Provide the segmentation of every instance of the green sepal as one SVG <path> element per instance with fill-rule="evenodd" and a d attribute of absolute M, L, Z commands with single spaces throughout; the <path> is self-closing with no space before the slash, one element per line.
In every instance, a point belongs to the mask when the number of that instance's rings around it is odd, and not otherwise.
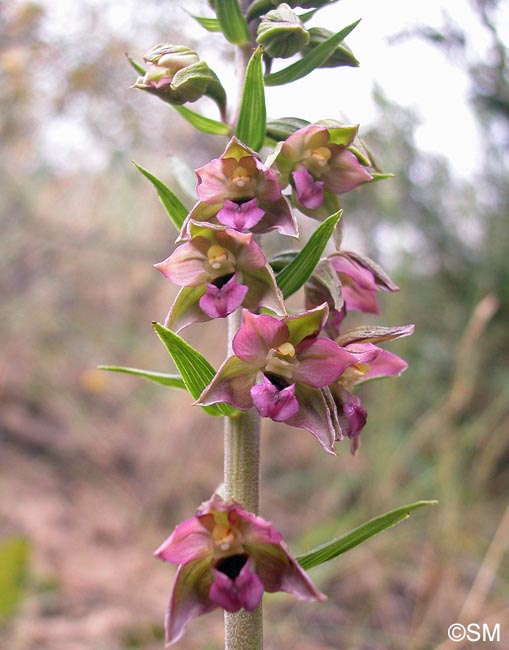
<path fill-rule="evenodd" d="M 199 398 L 205 387 L 209 385 L 216 373 L 214 369 L 200 353 L 178 335 L 159 323 L 153 323 L 154 329 L 172 358 L 178 370 L 187 389 L 195 400 Z M 232 417 L 239 414 L 239 410 L 225 403 L 201 407 L 208 413 L 215 416 L 225 416 Z"/>
<path fill-rule="evenodd" d="M 236 136 L 246 145 L 257 152 L 262 146 L 264 141 L 266 125 L 266 116 L 265 95 L 262 66 L 262 48 L 258 47 L 254 52 L 249 62 L 247 67 L 239 116 L 236 132 Z"/>
<path fill-rule="evenodd" d="M 126 53 L 125 55 L 128 61 L 133 68 L 137 73 L 141 75 L 145 75 L 146 71 L 143 67 L 139 64 Z"/>
<path fill-rule="evenodd" d="M 391 527 L 408 518 L 411 512 L 424 506 L 437 504 L 437 501 L 431 500 L 429 501 L 420 501 L 403 506 L 377 517 L 356 528 L 347 534 L 318 546 L 301 555 L 296 558 L 300 565 L 306 570 L 321 564 L 335 558 L 351 549 L 377 534 Z"/>
<path fill-rule="evenodd" d="M 219 24 L 226 39 L 233 44 L 241 46 L 249 44 L 250 38 L 247 24 L 240 7 L 238 0 L 218 0 L 214 6 Z"/>
<path fill-rule="evenodd" d="M 296 131 L 309 125 L 309 121 L 303 119 L 291 117 L 285 117 L 268 122 L 266 128 L 266 136 L 277 142 L 285 140 Z"/>
<path fill-rule="evenodd" d="M 207 134 L 223 136 L 227 136 L 231 133 L 231 128 L 228 124 L 208 118 L 185 107 L 180 105 L 173 105 L 173 107 L 178 113 L 198 130 Z"/>
<path fill-rule="evenodd" d="M 172 222 L 178 231 L 180 231 L 189 211 L 178 198 L 163 182 L 140 165 L 133 161 L 132 161 L 136 168 L 150 181 L 157 191 L 160 201 L 167 212 Z"/>
<path fill-rule="evenodd" d="M 168 387 L 187 390 L 185 384 L 180 375 L 159 372 L 129 367 L 118 366 L 100 365 L 97 369 L 113 372 L 123 373 L 140 377 Z"/>
<path fill-rule="evenodd" d="M 312 274 L 319 261 L 342 215 L 342 210 L 339 211 L 328 217 L 314 232 L 307 243 L 295 258 L 281 271 L 276 276 L 277 283 L 285 299 L 295 293 L 299 288 L 303 286 L 308 279 Z"/>
<path fill-rule="evenodd" d="M 270 86 L 286 84 L 302 78 L 327 61 L 338 45 L 360 23 L 359 19 L 332 36 L 328 39 L 303 56 L 302 59 L 280 71 L 265 76 L 265 85 Z"/>

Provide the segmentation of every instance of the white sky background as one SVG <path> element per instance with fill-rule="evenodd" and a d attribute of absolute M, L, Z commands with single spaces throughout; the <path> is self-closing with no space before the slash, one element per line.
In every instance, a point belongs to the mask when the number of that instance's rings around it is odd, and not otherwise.
<path fill-rule="evenodd" d="M 361 17 L 362 21 L 346 40 L 361 63 L 360 68 L 342 68 L 316 70 L 307 77 L 292 84 L 267 89 L 268 117 L 294 116 L 312 120 L 333 118 L 361 124 L 361 130 L 376 118 L 376 111 L 372 98 L 374 83 L 378 84 L 389 99 L 401 105 L 415 109 L 421 121 L 417 134 L 417 144 L 422 150 L 440 153 L 448 159 L 455 174 L 469 178 L 481 164 L 479 149 L 480 134 L 468 102 L 469 78 L 436 47 L 416 38 L 401 39 L 390 45 L 390 36 L 425 26 L 441 27 L 443 14 L 447 11 L 455 21 L 473 37 L 480 52 L 486 45 L 468 0 L 420 0 L 341 0 L 336 4 L 318 12 L 308 26 L 323 26 L 335 32 Z M 234 72 L 219 55 L 222 35 L 206 33 L 186 12 L 212 16 L 207 0 L 168 0 L 169 12 L 164 12 L 159 21 L 161 26 L 160 41 L 165 41 L 165 26 L 171 25 L 173 15 L 179 11 L 187 33 L 201 34 L 199 53 L 219 75 L 227 89 L 236 89 Z M 56 36 L 80 22 L 76 18 L 83 6 L 97 4 L 100 0 L 43 0 L 47 9 L 48 31 Z M 128 0 L 111 1 L 105 5 L 104 19 L 112 31 L 123 33 L 132 31 L 133 19 L 140 11 L 139 3 Z M 50 148 L 67 146 L 76 151 L 83 136 L 79 125 L 59 120 L 59 124 L 48 125 L 46 144 Z M 278 61 L 273 69 L 288 65 L 288 61 Z M 137 54 L 149 48 L 143 41 Z M 217 117 L 212 105 L 209 115 Z"/>

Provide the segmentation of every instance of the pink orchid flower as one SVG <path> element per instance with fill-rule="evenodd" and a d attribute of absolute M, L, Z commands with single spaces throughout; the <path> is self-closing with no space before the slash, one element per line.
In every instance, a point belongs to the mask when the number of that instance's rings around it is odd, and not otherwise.
<path fill-rule="evenodd" d="M 213 160 L 197 170 L 198 181 L 197 192 L 199 200 L 187 218 L 180 235 L 181 240 L 189 237 L 188 229 L 190 221 L 216 223 L 240 231 L 250 231 L 256 233 L 264 233 L 275 229 L 285 235 L 298 236 L 297 224 L 287 199 L 282 195 L 281 188 L 274 172 L 266 167 L 260 160 L 257 154 L 233 136 L 221 157 Z"/>
<path fill-rule="evenodd" d="M 220 607 L 229 612 L 237 612 L 242 609 L 253 611 L 261 602 L 264 592 L 284 591 L 306 601 L 321 601 L 326 597 L 316 589 L 283 542 L 281 534 L 267 521 L 246 511 L 233 500 L 225 501 L 216 494 L 198 508 L 195 516 L 179 524 L 167 540 L 156 550 L 155 555 L 165 561 L 179 565 L 166 616 L 166 642 L 171 645 L 181 638 L 188 623 L 193 619 Z"/>
<path fill-rule="evenodd" d="M 321 389 L 338 380 L 347 368 L 357 362 L 357 357 L 330 339 L 318 337 L 328 317 L 328 308 L 326 303 L 315 309 L 281 319 L 266 315 L 253 315 L 244 309 L 243 322 L 233 341 L 234 355 L 225 361 L 212 381 L 199 398 L 198 403 L 204 405 L 225 402 L 241 409 L 248 409 L 254 406 L 260 415 L 278 421 L 310 431 L 319 441 L 325 450 L 332 454 L 336 453 L 334 448 L 336 436 L 329 406 Z"/>
<path fill-rule="evenodd" d="M 270 168 L 277 170 L 281 184 L 284 189 L 290 183 L 294 203 L 299 210 L 309 216 L 321 219 L 336 211 L 339 207 L 336 195 L 351 191 L 363 182 L 370 181 L 373 177 L 359 161 L 356 155 L 348 149 L 357 134 L 358 126 L 343 126 L 333 123 L 311 124 L 296 131 L 277 147 L 274 153 L 267 162 Z"/>
<path fill-rule="evenodd" d="M 222 227 L 190 222 L 191 239 L 177 247 L 170 257 L 154 266 L 171 282 L 182 287 L 166 319 L 167 326 L 179 331 L 190 324 L 225 317 L 242 305 L 253 312 L 263 306 L 282 316 L 286 313 L 283 300 L 272 271 L 259 247 L 253 240 L 253 235 Z"/>

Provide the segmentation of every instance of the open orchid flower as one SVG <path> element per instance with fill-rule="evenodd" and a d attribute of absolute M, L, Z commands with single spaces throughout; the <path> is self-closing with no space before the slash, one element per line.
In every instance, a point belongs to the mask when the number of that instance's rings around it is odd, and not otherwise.
<path fill-rule="evenodd" d="M 394 292 L 400 289 L 379 265 L 368 258 L 357 253 L 349 251 L 340 251 L 330 255 L 327 259 L 328 264 L 321 263 L 305 286 L 306 307 L 310 309 L 326 301 L 330 309 L 326 330 L 331 337 L 335 338 L 339 335 L 341 324 L 348 311 L 356 311 L 381 315 L 376 295 L 379 290 Z M 338 292 L 343 300 L 338 301 L 337 296 Z M 329 272 L 332 267 L 335 276 Z"/>
<path fill-rule="evenodd" d="M 253 611 L 261 602 L 264 592 L 284 591 L 306 601 L 321 601 L 326 597 L 316 589 L 283 542 L 281 534 L 267 521 L 246 511 L 233 500 L 225 501 L 216 494 L 198 508 L 195 516 L 179 524 L 167 540 L 156 550 L 155 555 L 165 561 L 179 565 L 166 616 L 166 642 L 171 645 L 181 638 L 188 623 L 193 619 L 220 607 L 229 612 L 236 612 L 242 609 Z"/>
<path fill-rule="evenodd" d="M 283 299 L 275 281 L 274 274 L 260 248 L 253 240 L 252 234 L 239 232 L 223 227 L 190 222 L 191 239 L 177 247 L 170 257 L 154 266 L 168 279 L 175 284 L 182 287 L 166 319 L 167 326 L 179 331 L 192 323 L 225 317 L 242 305 L 253 312 L 264 306 L 280 315 L 286 314 Z"/>
<path fill-rule="evenodd" d="M 198 403 L 204 405 L 225 402 L 241 409 L 248 409 L 254 406 L 261 416 L 310 431 L 319 441 L 326 451 L 334 455 L 336 434 L 329 407 L 321 389 L 338 380 L 347 368 L 357 362 L 357 357 L 330 339 L 318 338 L 328 316 L 328 306 L 324 304 L 317 308 L 279 320 L 267 315 L 254 315 L 245 310 L 242 325 L 233 340 L 234 355 L 225 361 L 212 381 L 199 398 Z"/>
<path fill-rule="evenodd" d="M 185 239 L 189 237 L 189 221 L 217 223 L 236 230 L 263 233 L 276 229 L 284 235 L 298 236 L 297 224 L 287 200 L 282 194 L 281 188 L 274 172 L 263 165 L 257 154 L 233 136 L 220 158 L 214 159 L 196 171 L 198 178 L 197 192 L 199 200 L 190 213 L 181 231 L 180 238 Z"/>
<path fill-rule="evenodd" d="M 336 439 L 341 440 L 346 435 L 350 440 L 352 454 L 355 455 L 360 447 L 360 434 L 366 423 L 367 413 L 361 404 L 360 398 L 353 393 L 355 386 L 369 380 L 383 377 L 398 376 L 408 367 L 407 363 L 398 356 L 375 345 L 374 343 L 401 338 L 412 334 L 414 330 L 414 325 L 396 327 L 360 327 L 347 331 L 338 338 L 338 343 L 357 359 L 356 363 L 346 368 L 339 380 L 328 386 L 337 410 L 337 419 L 335 423 L 337 427 Z"/>
<path fill-rule="evenodd" d="M 372 176 L 360 162 L 355 154 L 348 149 L 357 134 L 358 126 L 345 126 L 328 124 L 311 124 L 296 131 L 277 147 L 274 153 L 267 162 L 270 168 L 277 170 L 283 188 L 290 184 L 292 188 L 292 198 L 297 208 L 308 216 L 322 219 L 338 209 L 337 195 L 352 190 L 362 183 L 372 180 Z"/>

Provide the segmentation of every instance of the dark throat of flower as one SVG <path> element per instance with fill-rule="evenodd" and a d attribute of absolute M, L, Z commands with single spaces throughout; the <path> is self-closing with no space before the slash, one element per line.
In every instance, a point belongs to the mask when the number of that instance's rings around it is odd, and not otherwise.
<path fill-rule="evenodd" d="M 268 380 L 280 391 L 288 387 L 291 384 L 287 380 L 280 376 L 270 372 L 266 372 L 265 375 Z"/>
<path fill-rule="evenodd" d="M 216 569 L 221 572 L 228 576 L 231 580 L 235 580 L 238 576 L 243 567 L 246 563 L 248 559 L 248 554 L 236 554 L 219 560 L 215 566 Z"/>
<path fill-rule="evenodd" d="M 230 273 L 217 278 L 210 284 L 212 284 L 219 289 L 221 289 L 224 285 L 228 283 L 230 279 L 234 276 L 234 273 Z"/>

